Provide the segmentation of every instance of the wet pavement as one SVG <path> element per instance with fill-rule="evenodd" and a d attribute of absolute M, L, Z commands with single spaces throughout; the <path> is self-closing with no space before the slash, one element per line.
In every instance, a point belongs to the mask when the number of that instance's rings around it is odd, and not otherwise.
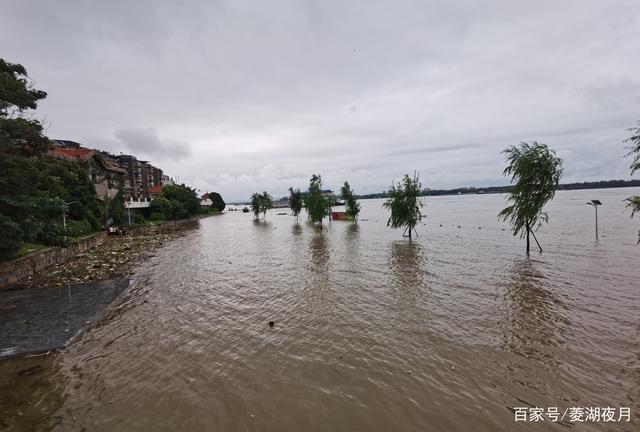
<path fill-rule="evenodd" d="M 115 279 L 88 283 L 68 284 L 58 286 L 9 291 L 3 292 L 0 301 L 0 359 L 44 353 L 66 347 L 74 338 L 99 318 L 106 309 L 129 285 L 129 279 Z"/>

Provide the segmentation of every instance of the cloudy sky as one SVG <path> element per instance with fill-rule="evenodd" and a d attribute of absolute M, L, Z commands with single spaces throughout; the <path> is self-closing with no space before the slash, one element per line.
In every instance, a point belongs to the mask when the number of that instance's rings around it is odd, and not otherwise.
<path fill-rule="evenodd" d="M 326 186 L 335 190 L 348 179 L 359 194 L 383 191 L 394 180 L 417 169 L 425 186 L 436 188 L 504 184 L 502 148 L 522 141 L 537 140 L 549 144 L 565 161 L 565 182 L 630 177 L 623 140 L 640 116 L 640 4 L 639 0 L 508 1 L 254 1 L 44 1 L 0 0 L 0 57 L 26 66 L 37 87 L 50 93 L 35 114 L 45 120 L 49 137 L 73 140 L 116 153 L 132 153 L 147 159 L 170 175 L 203 191 L 218 190 L 227 201 L 247 199 L 251 192 L 266 189 L 276 197 L 285 195 L 289 185 L 305 187 L 311 173 L 322 173 Z"/>

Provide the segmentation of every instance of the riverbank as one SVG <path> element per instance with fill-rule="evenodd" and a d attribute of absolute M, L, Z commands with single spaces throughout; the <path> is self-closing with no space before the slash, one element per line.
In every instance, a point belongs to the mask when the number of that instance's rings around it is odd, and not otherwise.
<path fill-rule="evenodd" d="M 135 227 L 130 228 L 124 236 L 109 236 L 102 242 L 85 251 L 80 253 L 61 262 L 57 262 L 36 274 L 27 277 L 7 287 L 8 290 L 40 287 L 57 286 L 65 286 L 70 283 L 82 283 L 93 282 L 108 279 L 119 279 L 129 277 L 138 263 L 153 255 L 153 251 L 168 242 L 183 235 L 188 230 L 197 228 L 199 222 L 196 219 L 172 223 Z"/>
<path fill-rule="evenodd" d="M 183 235 L 187 230 L 199 227 L 196 219 L 159 225 L 136 227 L 128 230 L 126 235 L 108 236 L 82 253 L 50 266 L 40 273 L 26 278 L 13 285 L 0 296 L 0 358 L 20 357 L 63 349 L 81 333 L 95 323 L 108 307 L 129 286 L 129 279 L 134 267 L 147 258 L 153 255 L 153 251 L 168 242 Z"/>

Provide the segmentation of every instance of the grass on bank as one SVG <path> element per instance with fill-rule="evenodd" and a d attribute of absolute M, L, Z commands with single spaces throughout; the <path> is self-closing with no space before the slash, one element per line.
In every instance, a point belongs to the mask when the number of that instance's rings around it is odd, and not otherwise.
<path fill-rule="evenodd" d="M 23 257 L 32 253 L 49 248 L 51 246 L 41 245 L 43 244 L 28 243 L 24 243 L 18 251 L 14 259 Z"/>

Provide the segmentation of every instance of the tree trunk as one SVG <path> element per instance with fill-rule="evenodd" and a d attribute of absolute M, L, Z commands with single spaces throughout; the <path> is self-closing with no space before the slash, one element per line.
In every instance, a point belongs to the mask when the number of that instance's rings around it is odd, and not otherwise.
<path fill-rule="evenodd" d="M 528 222 L 526 225 L 527 235 L 526 248 L 526 252 L 528 256 L 530 253 L 530 230 Z"/>
<path fill-rule="evenodd" d="M 412 239 L 412 228 L 413 227 L 409 226 L 409 238 L 411 242 Z"/>

